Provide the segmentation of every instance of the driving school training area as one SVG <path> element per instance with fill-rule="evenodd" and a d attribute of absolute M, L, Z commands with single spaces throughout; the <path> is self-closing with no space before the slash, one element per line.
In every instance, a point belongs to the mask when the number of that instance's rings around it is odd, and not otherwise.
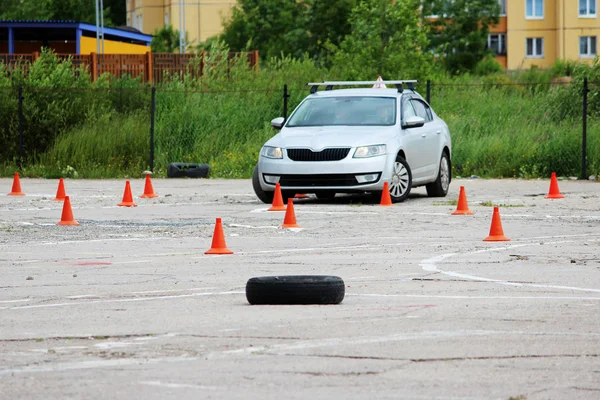
<path fill-rule="evenodd" d="M 303 229 L 281 229 L 285 212 L 272 212 L 254 196 L 250 180 L 152 180 L 156 198 L 142 198 L 144 179 L 132 179 L 130 187 L 136 207 L 119 207 L 125 182 L 118 180 L 65 180 L 65 188 L 78 226 L 59 226 L 64 203 L 54 201 L 57 180 L 20 179 L 23 196 L 0 195 L 0 399 L 132 398 L 143 399 L 332 399 L 510 399 L 600 398 L 600 183 L 564 180 L 558 182 L 563 199 L 548 199 L 550 180 L 454 180 L 447 198 L 428 198 L 423 188 L 414 189 L 408 201 L 385 208 L 367 196 L 339 196 L 331 200 L 299 199 L 294 202 L 296 222 Z M 338 305 L 249 305 L 244 290 L 249 278 L 270 275 L 335 275 L 345 280 L 345 299 Z M 216 218 L 222 218 L 224 240 L 232 255 L 205 255 L 212 243 Z M 510 242 L 483 242 L 490 232 L 493 206 L 499 206 L 503 232 Z M 464 186 L 472 216 L 454 214 L 460 186 Z M 0 187 L 8 194 L 14 181 L 1 178 Z"/>

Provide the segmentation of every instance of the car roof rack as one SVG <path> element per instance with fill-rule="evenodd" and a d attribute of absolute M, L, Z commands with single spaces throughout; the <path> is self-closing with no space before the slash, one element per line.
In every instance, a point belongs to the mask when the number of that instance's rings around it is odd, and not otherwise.
<path fill-rule="evenodd" d="M 357 86 L 370 85 L 380 84 L 393 85 L 397 88 L 399 93 L 402 93 L 404 89 L 402 85 L 406 84 L 410 90 L 414 90 L 415 84 L 419 81 L 415 80 L 398 80 L 384 81 L 380 80 L 378 81 L 326 81 L 314 83 L 307 83 L 307 86 L 311 86 L 310 93 L 313 94 L 318 91 L 319 86 L 325 86 L 325 90 L 331 90 L 335 86 L 349 86 L 353 85 Z"/>

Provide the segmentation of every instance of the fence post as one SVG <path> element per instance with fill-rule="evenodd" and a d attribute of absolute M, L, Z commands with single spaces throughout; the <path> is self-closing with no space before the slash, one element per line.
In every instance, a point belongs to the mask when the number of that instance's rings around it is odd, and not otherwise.
<path fill-rule="evenodd" d="M 91 56 L 91 67 L 92 81 L 96 81 L 98 77 L 98 62 L 97 53 L 93 53 L 92 51 Z"/>
<path fill-rule="evenodd" d="M 19 159 L 20 169 L 23 165 L 24 146 L 23 145 L 23 88 L 19 86 L 18 91 L 18 103 L 19 125 Z"/>
<path fill-rule="evenodd" d="M 431 80 L 428 79 L 426 83 L 426 100 L 429 105 L 431 105 L 431 99 L 430 101 L 431 95 Z"/>
<path fill-rule="evenodd" d="M 145 67 L 146 73 L 146 82 L 151 83 L 153 83 L 153 57 L 152 52 L 147 52 L 145 62 L 146 60 L 146 69 Z"/>
<path fill-rule="evenodd" d="M 288 98 L 291 96 L 289 96 L 287 84 L 284 84 L 283 99 L 283 111 L 284 123 L 287 119 L 288 107 Z"/>
<path fill-rule="evenodd" d="M 587 179 L 586 173 L 587 167 L 587 124 L 588 102 L 587 100 L 589 91 L 588 86 L 588 78 L 585 76 L 583 84 L 583 109 L 582 132 L 582 160 L 581 179 Z"/>
<path fill-rule="evenodd" d="M 155 115 L 156 93 L 156 87 L 153 86 L 151 90 L 151 109 L 150 132 L 150 161 L 149 163 L 150 169 L 153 173 L 154 163 L 154 135 Z"/>

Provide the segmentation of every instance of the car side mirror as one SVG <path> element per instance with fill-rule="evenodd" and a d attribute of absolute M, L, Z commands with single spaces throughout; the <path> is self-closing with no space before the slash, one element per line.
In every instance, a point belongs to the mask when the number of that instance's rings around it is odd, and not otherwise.
<path fill-rule="evenodd" d="M 285 119 L 283 117 L 279 117 L 272 120 L 271 119 L 271 124 L 273 128 L 277 129 L 281 129 L 284 123 L 285 123 Z"/>
<path fill-rule="evenodd" d="M 425 122 L 425 119 L 421 117 L 417 116 L 413 116 L 409 117 L 404 121 L 403 126 L 405 128 L 413 128 L 420 127 L 424 126 Z"/>

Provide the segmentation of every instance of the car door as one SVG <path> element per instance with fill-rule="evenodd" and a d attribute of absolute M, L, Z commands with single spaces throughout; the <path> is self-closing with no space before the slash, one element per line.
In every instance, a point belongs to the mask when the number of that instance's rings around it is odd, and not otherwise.
<path fill-rule="evenodd" d="M 411 100 L 412 105 L 416 113 L 416 115 L 425 119 L 425 124 L 421 129 L 421 140 L 423 163 L 423 177 L 430 177 L 437 174 L 440 155 L 441 155 L 441 146 L 440 142 L 442 137 L 442 127 L 433 118 L 433 116 L 429 107 L 424 101 L 414 96 Z"/>
<path fill-rule="evenodd" d="M 418 127 L 408 128 L 402 127 L 401 138 L 404 143 L 403 148 L 406 156 L 406 160 L 411 168 L 413 182 L 417 183 L 425 178 L 426 163 L 423 144 L 424 134 L 426 138 L 426 132 L 424 127 Z M 402 121 L 406 121 L 406 119 L 412 116 L 417 116 L 416 112 L 409 97 L 403 97 L 402 106 Z"/>

